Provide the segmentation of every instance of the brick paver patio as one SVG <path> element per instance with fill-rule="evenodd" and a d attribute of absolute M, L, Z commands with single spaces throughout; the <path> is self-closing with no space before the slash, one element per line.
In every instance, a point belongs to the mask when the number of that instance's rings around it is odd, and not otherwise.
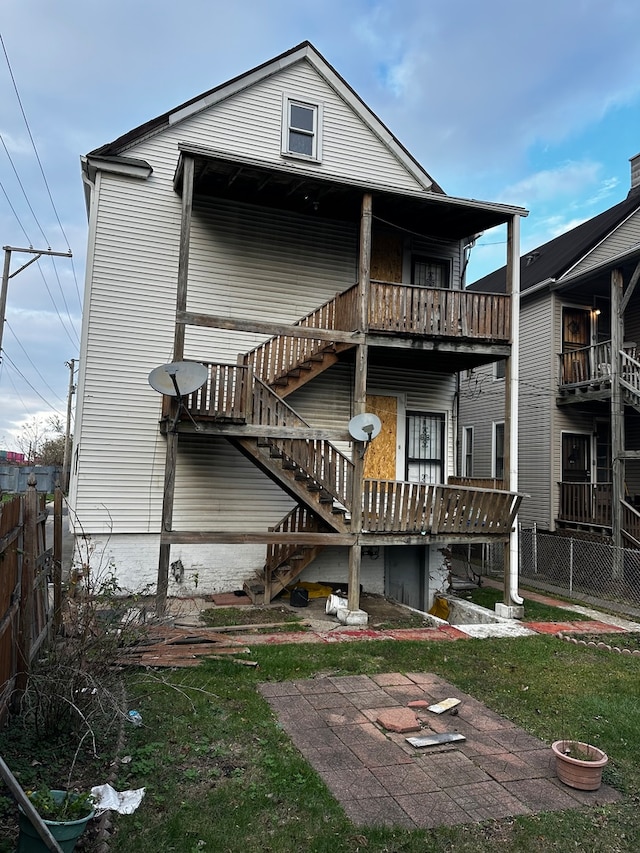
<path fill-rule="evenodd" d="M 597 792 L 579 792 L 557 781 L 550 747 L 437 676 L 427 673 L 393 673 L 370 676 L 322 677 L 305 680 L 260 684 L 260 689 L 292 741 L 325 782 L 354 824 L 429 828 L 447 824 L 460 824 L 544 811 L 601 805 L 621 799 L 618 792 L 604 784 Z M 423 699 L 432 704 L 450 697 L 461 699 L 456 714 L 435 715 L 424 707 L 411 707 L 423 727 L 417 736 L 445 732 L 463 733 L 465 741 L 416 749 L 405 740 L 408 735 L 389 731 L 376 722 L 379 716 L 387 721 L 394 708 L 406 714 L 409 702 Z"/>

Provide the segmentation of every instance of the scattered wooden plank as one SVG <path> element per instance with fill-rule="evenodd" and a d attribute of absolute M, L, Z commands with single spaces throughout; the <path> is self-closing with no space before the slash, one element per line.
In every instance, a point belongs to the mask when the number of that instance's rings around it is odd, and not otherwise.
<path fill-rule="evenodd" d="M 466 741 L 466 737 L 459 733 L 441 733 L 432 735 L 419 737 L 409 737 L 405 739 L 408 743 L 416 748 L 419 748 L 440 745 L 452 742 Z"/>
<path fill-rule="evenodd" d="M 452 698 L 448 698 L 438 703 L 428 706 L 428 710 L 433 713 L 437 714 L 441 714 L 448 710 L 450 710 L 460 704 L 461 699 Z"/>

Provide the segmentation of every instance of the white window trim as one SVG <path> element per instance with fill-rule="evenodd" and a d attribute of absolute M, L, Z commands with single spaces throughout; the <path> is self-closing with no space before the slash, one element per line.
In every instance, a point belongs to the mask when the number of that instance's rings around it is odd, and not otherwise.
<path fill-rule="evenodd" d="M 298 97 L 289 92 L 283 92 L 282 115 L 281 153 L 283 157 L 310 162 L 322 162 L 323 108 L 322 102 L 310 101 L 304 98 Z M 313 152 L 311 156 L 289 150 L 289 125 L 290 107 L 293 103 L 314 110 Z"/>
<path fill-rule="evenodd" d="M 505 424 L 504 419 L 500 421 L 494 421 L 492 424 L 492 447 L 491 462 L 492 478 L 499 479 L 497 472 L 497 454 L 496 456 L 497 446 L 496 435 L 498 426 L 503 426 L 503 473 L 502 478 L 504 478 L 504 469 L 505 449 L 506 435 L 504 431 Z"/>
<path fill-rule="evenodd" d="M 474 449 L 474 426 L 464 426 L 463 429 L 462 465 L 462 475 L 465 477 L 473 477 Z M 467 471 L 467 457 L 470 456 L 471 462 L 471 471 Z"/>

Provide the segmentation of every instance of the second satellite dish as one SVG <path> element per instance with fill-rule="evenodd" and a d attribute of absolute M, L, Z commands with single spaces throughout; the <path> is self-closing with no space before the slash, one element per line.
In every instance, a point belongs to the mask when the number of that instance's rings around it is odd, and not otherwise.
<path fill-rule="evenodd" d="M 154 368 L 149 374 L 148 381 L 152 388 L 161 394 L 179 397 L 189 394 L 201 387 L 207 381 L 208 370 L 205 365 L 195 362 L 174 362 Z"/>
<path fill-rule="evenodd" d="M 380 433 L 381 427 L 381 423 L 380 419 L 377 415 L 370 413 L 363 413 L 352 418 L 349 423 L 348 428 L 350 434 L 355 440 L 360 441 L 367 442 L 373 439 Z"/>

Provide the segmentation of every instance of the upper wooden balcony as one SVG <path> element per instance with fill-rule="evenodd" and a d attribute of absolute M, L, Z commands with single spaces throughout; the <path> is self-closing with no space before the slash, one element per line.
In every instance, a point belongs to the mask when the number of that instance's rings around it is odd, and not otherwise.
<path fill-rule="evenodd" d="M 449 339 L 463 339 L 495 343 L 509 343 L 511 330 L 510 317 L 510 296 L 503 294 L 482 293 L 463 290 L 428 288 L 377 281 L 371 281 L 368 318 L 370 331 L 394 334 Z"/>
<path fill-rule="evenodd" d="M 566 396 L 580 392 L 581 398 L 585 395 L 608 396 L 611 389 L 612 359 L 611 340 L 558 354 L 559 362 L 558 387 L 560 394 Z M 640 388 L 640 364 L 637 360 L 637 347 L 635 343 L 624 344 L 620 357 L 620 381 L 631 392 Z"/>

